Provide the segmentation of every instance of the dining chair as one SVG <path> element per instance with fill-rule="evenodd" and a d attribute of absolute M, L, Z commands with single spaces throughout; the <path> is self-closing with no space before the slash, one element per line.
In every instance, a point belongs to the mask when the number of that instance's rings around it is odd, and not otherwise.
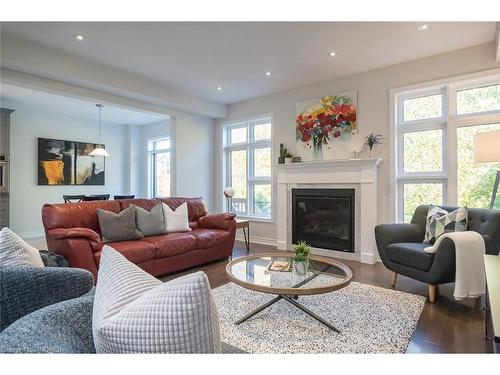
<path fill-rule="evenodd" d="M 114 195 L 114 200 L 129 199 L 134 199 L 135 197 L 135 195 Z"/>
<path fill-rule="evenodd" d="M 85 195 L 63 195 L 64 204 L 65 203 L 78 203 L 83 201 L 85 197 Z"/>
<path fill-rule="evenodd" d="M 103 195 L 93 195 L 85 196 L 83 199 L 83 201 L 105 201 L 109 200 L 110 195 L 109 194 L 105 194 Z"/>

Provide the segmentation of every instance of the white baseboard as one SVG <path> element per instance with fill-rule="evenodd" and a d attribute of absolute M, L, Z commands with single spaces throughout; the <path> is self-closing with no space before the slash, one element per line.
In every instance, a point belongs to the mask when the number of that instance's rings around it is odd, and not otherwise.
<path fill-rule="evenodd" d="M 251 235 L 253 236 L 250 236 L 250 243 L 262 244 L 263 245 L 276 246 L 276 240 L 268 238 L 255 236 Z M 239 241 L 244 242 L 244 237 L 241 233 L 236 235 L 236 240 Z"/>
<path fill-rule="evenodd" d="M 327 250 L 319 249 L 313 249 L 312 253 L 314 254 L 338 258 L 345 259 L 354 260 L 369 264 L 374 264 L 377 262 L 382 262 L 378 254 L 375 255 L 363 253 L 349 253 L 338 251 Z M 262 244 L 263 245 L 276 246 L 278 250 L 286 251 L 287 249 L 286 244 L 280 244 L 277 240 L 269 238 L 254 236 L 252 235 L 250 239 L 250 243 Z M 244 242 L 244 236 L 241 234 L 236 234 L 236 241 Z"/>

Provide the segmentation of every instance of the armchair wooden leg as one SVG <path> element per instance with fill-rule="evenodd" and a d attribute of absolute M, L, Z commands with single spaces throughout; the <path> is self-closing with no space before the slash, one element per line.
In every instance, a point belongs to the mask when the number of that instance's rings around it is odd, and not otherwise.
<path fill-rule="evenodd" d="M 394 287 L 396 286 L 397 278 L 398 274 L 395 272 L 393 272 L 391 286 Z"/>
<path fill-rule="evenodd" d="M 428 287 L 429 301 L 430 303 L 434 303 L 436 301 L 436 297 L 438 294 L 438 285 L 433 285 L 429 284 Z"/>

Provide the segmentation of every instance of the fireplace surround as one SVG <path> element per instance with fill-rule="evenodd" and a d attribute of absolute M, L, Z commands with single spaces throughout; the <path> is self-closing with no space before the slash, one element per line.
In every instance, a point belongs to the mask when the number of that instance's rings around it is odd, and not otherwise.
<path fill-rule="evenodd" d="M 354 253 L 354 224 L 355 212 L 354 207 L 355 193 L 355 189 L 316 188 L 312 189 L 300 188 L 294 188 L 292 191 L 292 242 L 295 244 L 301 241 L 305 241 L 313 247 Z"/>
<path fill-rule="evenodd" d="M 276 214 L 277 248 L 281 250 L 293 250 L 293 189 L 350 189 L 354 190 L 355 201 L 354 212 L 353 246 L 354 252 L 347 251 L 343 249 L 330 249 L 323 246 L 313 248 L 312 253 L 320 255 L 350 259 L 372 264 L 379 260 L 375 244 L 374 233 L 374 228 L 378 221 L 378 206 L 377 183 L 378 167 L 382 160 L 375 158 L 370 159 L 353 159 L 314 161 L 278 165 L 274 166 L 277 178 L 276 197 Z"/>

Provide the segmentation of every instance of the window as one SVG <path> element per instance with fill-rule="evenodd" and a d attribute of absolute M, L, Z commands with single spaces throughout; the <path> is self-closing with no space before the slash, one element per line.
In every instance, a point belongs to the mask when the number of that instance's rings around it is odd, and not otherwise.
<path fill-rule="evenodd" d="M 171 147 L 169 138 L 163 138 L 165 139 L 152 140 L 148 142 L 149 166 L 149 179 L 150 183 L 149 190 L 150 196 L 155 197 L 167 197 L 171 195 Z"/>
<path fill-rule="evenodd" d="M 395 122 L 397 145 L 396 159 L 397 213 L 398 220 L 409 222 L 416 207 L 421 204 L 435 204 L 466 205 L 472 207 L 488 207 L 496 173 L 500 167 L 500 163 L 493 164 L 473 164 L 473 135 L 500 129 L 500 75 L 474 79 L 450 81 L 441 85 L 417 90 L 402 91 L 395 94 Z"/>
<path fill-rule="evenodd" d="M 227 124 L 224 128 L 225 162 L 226 166 L 224 182 L 225 186 L 232 186 L 235 192 L 230 210 L 241 216 L 269 219 L 272 217 L 272 138 L 272 126 L 270 117 L 263 117 L 247 121 Z"/>

